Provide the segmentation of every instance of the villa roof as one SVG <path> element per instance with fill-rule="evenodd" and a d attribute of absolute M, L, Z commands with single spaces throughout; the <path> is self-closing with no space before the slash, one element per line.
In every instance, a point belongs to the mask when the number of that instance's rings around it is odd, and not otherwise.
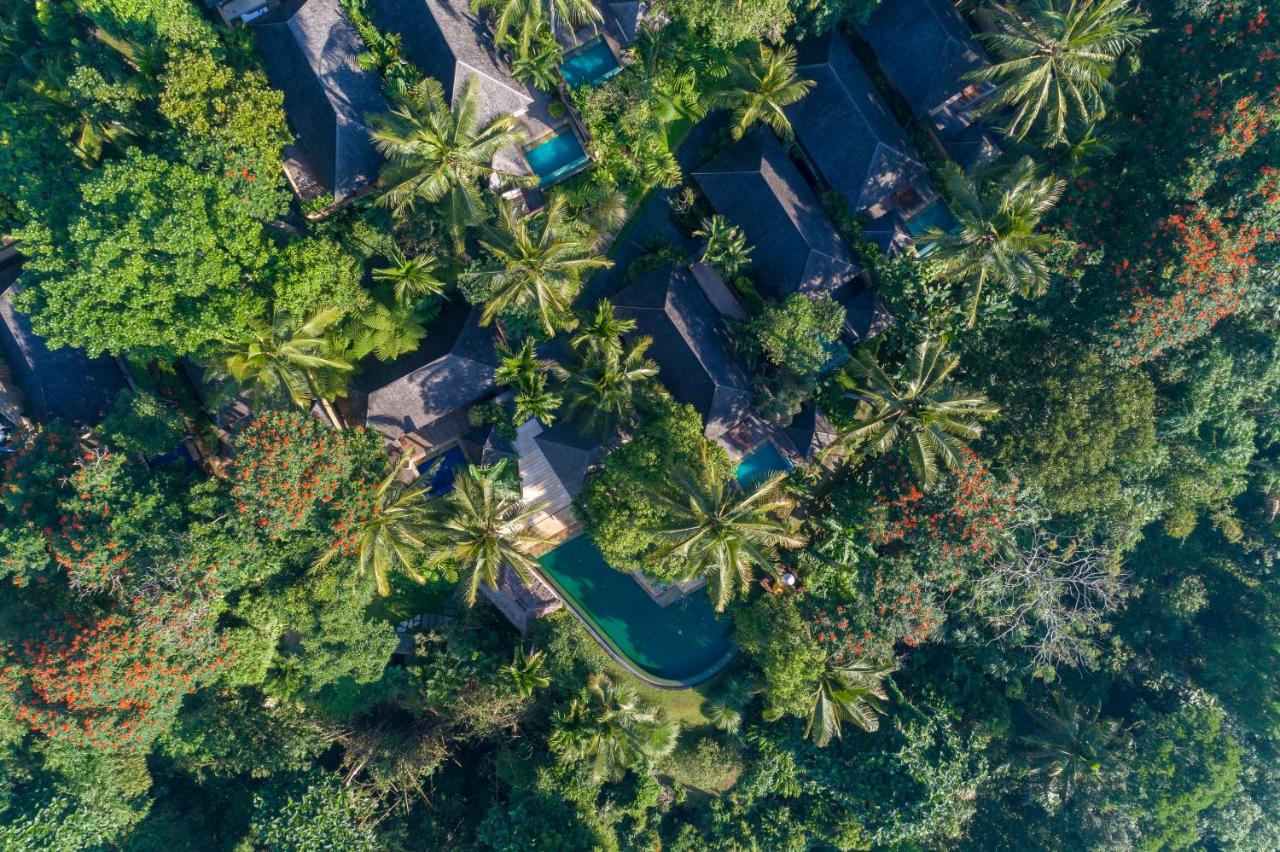
<path fill-rule="evenodd" d="M 886 75 L 919 117 L 927 116 L 969 85 L 963 76 L 988 64 L 969 28 L 950 0 L 894 0 L 880 4 L 860 31 L 875 53 Z"/>
<path fill-rule="evenodd" d="M 294 0 L 254 24 L 263 65 L 271 84 L 283 92 L 285 109 L 296 136 L 295 149 L 311 177 L 340 202 L 376 177 L 381 160 L 369 137 L 365 117 L 388 110 L 378 75 L 360 68 L 358 58 L 365 46 L 343 10 L 340 0 Z"/>
<path fill-rule="evenodd" d="M 752 265 L 768 295 L 780 299 L 798 291 L 813 294 L 832 292 L 861 271 L 810 187 L 772 134 L 760 129 L 748 135 L 693 172 L 693 177 L 716 210 L 742 229 L 747 241 L 756 248 L 752 255 Z"/>
<path fill-rule="evenodd" d="M 807 458 L 811 458 L 818 452 L 832 443 L 836 437 L 836 431 L 822 410 L 815 403 L 809 402 L 793 418 L 790 424 L 783 430 L 796 449 Z"/>
<path fill-rule="evenodd" d="M 814 81 L 814 85 L 805 97 L 785 109 L 799 143 L 827 183 L 845 197 L 853 214 L 862 214 L 900 190 L 927 178 L 927 169 L 841 34 L 836 32 L 800 43 L 797 73 Z"/>
<path fill-rule="evenodd" d="M 471 9 L 468 0 L 369 0 L 369 11 L 373 22 L 385 32 L 400 34 L 406 57 L 422 71 L 440 81 L 451 104 L 460 99 L 469 79 L 476 78 L 477 118 L 480 127 L 501 114 L 522 114 L 534 103 L 535 97 L 526 86 L 513 78 L 494 46 L 486 25 Z"/>
<path fill-rule="evenodd" d="M 703 417 L 708 437 L 719 437 L 739 422 L 750 410 L 752 391 L 751 380 L 735 356 L 728 329 L 689 271 L 682 267 L 670 266 L 654 270 L 642 276 L 615 296 L 613 300 L 618 317 L 636 320 L 638 334 L 652 337 L 653 343 L 648 353 L 659 366 L 661 381 L 678 401 L 693 405 Z"/>
<path fill-rule="evenodd" d="M 599 2 L 596 4 L 600 6 L 606 11 L 606 17 L 612 17 L 625 43 L 633 42 L 637 37 L 645 19 L 646 5 L 639 2 Z"/>
<path fill-rule="evenodd" d="M 446 310 L 430 328 L 422 346 L 417 350 L 391 362 L 372 362 L 354 382 L 354 388 L 364 403 L 365 424 L 395 439 L 407 433 L 420 430 L 485 398 L 495 390 L 494 374 L 499 362 L 491 329 L 478 326 L 479 311 L 458 303 Z"/>
<path fill-rule="evenodd" d="M 92 358 L 81 350 L 70 348 L 51 349 L 34 333 L 26 316 L 16 311 L 10 298 L 20 289 L 16 282 L 20 268 L 15 264 L 0 271 L 0 350 L 25 398 L 30 414 L 38 421 L 58 420 L 78 425 L 95 425 L 103 419 L 115 398 L 126 386 L 124 377 L 113 358 L 103 356 Z"/>
<path fill-rule="evenodd" d="M 604 451 L 600 441 L 582 433 L 571 425 L 561 421 L 537 434 L 534 439 L 570 497 L 576 497 L 582 489 L 588 470 L 603 458 Z"/>
<path fill-rule="evenodd" d="M 846 311 L 845 322 L 846 330 L 859 343 L 868 341 L 881 333 L 893 323 L 894 317 L 885 302 L 873 288 L 866 287 L 840 300 Z"/>

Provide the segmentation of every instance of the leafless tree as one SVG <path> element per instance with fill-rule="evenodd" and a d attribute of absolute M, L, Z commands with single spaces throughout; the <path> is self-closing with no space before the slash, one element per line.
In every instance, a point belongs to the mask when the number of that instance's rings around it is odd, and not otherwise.
<path fill-rule="evenodd" d="M 1106 617 L 1118 608 L 1126 593 L 1125 575 L 1110 566 L 1107 551 L 1074 539 L 1062 540 L 1039 527 L 1026 527 L 1011 539 L 1011 544 L 990 558 L 988 572 L 978 581 L 975 594 L 990 623 L 998 632 L 994 641 L 1017 645 L 1033 652 L 1032 666 L 1063 664 L 1074 666 L 1090 662 L 1097 654 L 1097 634 L 1104 628 Z"/>

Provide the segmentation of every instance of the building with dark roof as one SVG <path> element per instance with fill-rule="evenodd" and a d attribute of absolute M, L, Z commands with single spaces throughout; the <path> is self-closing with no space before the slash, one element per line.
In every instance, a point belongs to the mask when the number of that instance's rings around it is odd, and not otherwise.
<path fill-rule="evenodd" d="M 381 160 L 370 139 L 366 118 L 389 110 L 378 74 L 360 68 L 358 58 L 365 46 L 343 10 L 341 0 L 291 0 L 253 24 L 265 72 L 273 86 L 283 92 L 285 109 L 296 140 L 286 150 L 286 172 L 299 195 L 307 199 L 330 193 L 336 202 L 342 202 L 376 179 Z"/>
<path fill-rule="evenodd" d="M 570 497 L 575 499 L 580 492 L 591 468 L 603 460 L 605 454 L 601 441 L 580 431 L 570 423 L 561 420 L 538 433 L 533 439 Z"/>
<path fill-rule="evenodd" d="M 836 440 L 837 432 L 821 409 L 814 402 L 809 402 L 795 415 L 789 425 L 782 429 L 781 433 L 797 452 L 805 458 L 812 458 Z"/>
<path fill-rule="evenodd" d="M 989 63 L 954 4 L 948 0 L 895 0 L 880 4 L 860 32 L 875 53 L 877 60 L 892 84 L 908 103 L 916 116 L 927 122 L 952 157 L 966 170 L 999 154 L 995 141 L 978 120 L 976 109 L 994 90 L 994 85 L 964 79 L 968 73 L 987 67 Z"/>
<path fill-rule="evenodd" d="M 703 417 L 707 437 L 714 439 L 724 435 L 750 413 L 752 394 L 751 378 L 735 356 L 729 331 L 687 268 L 670 266 L 654 270 L 642 276 L 615 296 L 613 300 L 617 316 L 637 322 L 636 334 L 651 337 L 653 343 L 647 354 L 659 365 L 660 380 L 678 401 L 693 405 Z"/>
<path fill-rule="evenodd" d="M 104 356 L 92 358 L 81 350 L 70 348 L 51 349 L 32 329 L 28 318 L 16 310 L 11 301 L 19 286 L 16 282 L 20 269 L 16 263 L 0 271 L 0 350 L 14 380 L 23 392 L 28 412 L 36 420 L 42 422 L 57 420 L 80 426 L 96 426 L 105 416 L 117 395 L 126 389 L 126 382 L 114 359 Z"/>
<path fill-rule="evenodd" d="M 764 294 L 779 301 L 796 292 L 833 294 L 862 271 L 802 175 L 773 135 L 762 127 L 748 135 L 691 173 L 713 208 L 742 230 L 749 244 L 753 245 L 752 265 Z"/>
<path fill-rule="evenodd" d="M 798 46 L 797 74 L 815 81 L 807 96 L 785 109 L 801 148 L 824 182 L 846 199 L 852 213 L 874 219 L 894 210 L 906 221 L 938 195 L 923 161 L 895 119 L 842 35 L 835 31 L 827 36 L 807 40 Z"/>
<path fill-rule="evenodd" d="M 496 389 L 495 372 L 499 362 L 492 329 L 478 326 L 479 311 L 464 304 L 454 304 L 445 310 L 429 330 L 421 348 L 392 362 L 371 362 L 354 381 L 349 400 L 354 416 L 403 446 L 408 442 L 427 452 L 442 449 L 472 431 L 466 412 L 473 405 L 491 398 Z"/>
<path fill-rule="evenodd" d="M 529 88 L 512 77 L 505 61 L 499 54 L 484 22 L 472 11 L 468 0 L 368 0 L 370 18 L 383 32 L 399 34 L 406 57 L 423 72 L 440 81 L 450 102 L 456 103 L 470 80 L 476 81 L 477 117 L 481 126 L 501 114 L 524 115 L 538 99 Z"/>

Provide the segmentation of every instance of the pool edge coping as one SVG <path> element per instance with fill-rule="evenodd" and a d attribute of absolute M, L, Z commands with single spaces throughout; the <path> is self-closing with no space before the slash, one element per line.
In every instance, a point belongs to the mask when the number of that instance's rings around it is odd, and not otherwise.
<path fill-rule="evenodd" d="M 545 582 L 577 620 L 609 655 L 631 675 L 654 687 L 671 691 L 690 688 L 706 683 L 724 671 L 740 651 L 731 640 L 729 650 L 708 668 L 689 678 L 678 680 L 660 677 L 647 671 L 628 657 L 588 615 L 580 611 L 576 600 L 570 595 L 548 574 L 539 566 L 535 571 L 539 578 Z M 571 540 L 567 539 L 561 546 Z"/>

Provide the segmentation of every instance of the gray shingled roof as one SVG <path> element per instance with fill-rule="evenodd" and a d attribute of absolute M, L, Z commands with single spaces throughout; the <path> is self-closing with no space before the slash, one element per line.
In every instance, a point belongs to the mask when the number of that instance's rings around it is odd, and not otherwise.
<path fill-rule="evenodd" d="M 612 17 L 625 43 L 633 42 L 637 37 L 644 20 L 648 5 L 640 2 L 596 2 L 606 13 L 606 18 Z"/>
<path fill-rule="evenodd" d="M 731 337 L 720 316 L 686 268 L 671 266 L 652 271 L 642 276 L 615 296 L 613 300 L 618 317 L 636 320 L 637 334 L 652 337 L 653 343 L 648 354 L 659 366 L 661 381 L 678 401 L 693 405 L 703 417 L 708 437 L 718 437 L 738 423 L 750 411 L 752 382 L 733 352 Z"/>
<path fill-rule="evenodd" d="M 880 5 L 860 31 L 873 50 L 886 75 L 918 116 L 925 117 L 970 84 L 962 79 L 965 74 L 988 64 L 968 27 L 950 0 L 888 0 Z"/>
<path fill-rule="evenodd" d="M 376 177 L 382 159 L 373 147 L 365 121 L 367 116 L 388 111 L 378 74 L 360 69 L 357 58 L 364 49 L 363 42 L 342 9 L 341 0 L 304 0 L 287 4 L 254 24 L 264 68 L 273 86 L 284 92 L 285 109 L 296 136 L 295 147 L 312 178 L 341 202 Z"/>
<path fill-rule="evenodd" d="M 748 242 L 755 247 L 751 260 L 755 274 L 766 294 L 778 300 L 798 291 L 813 294 L 832 292 L 861 271 L 810 187 L 772 134 L 761 128 L 745 137 L 693 172 L 693 177 L 716 211 L 741 228 Z"/>
<path fill-rule="evenodd" d="M 806 41 L 799 46 L 798 74 L 815 81 L 807 96 L 785 109 L 800 144 L 827 184 L 844 195 L 854 214 L 860 214 L 917 181 L 927 181 L 927 169 L 876 90 L 873 83 L 839 32 Z"/>
<path fill-rule="evenodd" d="M 798 451 L 807 458 L 811 458 L 834 441 L 836 437 L 836 431 L 823 412 L 815 403 L 809 402 L 794 417 L 791 422 L 783 431 Z"/>
<path fill-rule="evenodd" d="M 15 282 L 20 268 L 15 264 L 0 271 L 0 348 L 15 380 L 24 393 L 29 412 L 37 421 L 45 422 L 56 419 L 73 424 L 95 426 L 102 420 L 117 395 L 125 389 L 126 383 L 114 360 L 108 357 L 89 358 L 82 350 L 67 348 L 50 349 L 32 330 L 28 319 L 13 307 L 11 297 L 19 288 Z"/>
<path fill-rule="evenodd" d="M 603 459 L 604 451 L 600 441 L 582 433 L 571 425 L 561 421 L 539 433 L 534 439 L 570 497 L 576 498 L 584 485 L 589 468 Z"/>
<path fill-rule="evenodd" d="M 873 288 L 865 288 L 847 295 L 840 300 L 846 311 L 845 325 L 848 333 L 852 335 L 856 342 L 865 342 L 880 334 L 893 323 L 894 317 L 887 305 Z"/>
<path fill-rule="evenodd" d="M 492 330 L 478 326 L 479 311 L 458 303 L 450 307 L 428 329 L 428 336 L 418 350 L 390 363 L 371 362 L 354 382 L 353 402 L 363 409 L 366 424 L 393 439 L 424 428 L 487 397 L 495 388 L 494 374 L 499 362 Z"/>
<path fill-rule="evenodd" d="M 504 61 L 494 47 L 487 27 L 470 9 L 469 0 L 369 0 L 369 10 L 372 21 L 385 32 L 400 34 L 406 57 L 425 73 L 439 80 L 452 103 L 460 98 L 469 78 L 477 78 L 477 116 L 481 126 L 501 114 L 521 114 L 534 103 L 535 98 L 528 88 L 511 76 Z"/>

